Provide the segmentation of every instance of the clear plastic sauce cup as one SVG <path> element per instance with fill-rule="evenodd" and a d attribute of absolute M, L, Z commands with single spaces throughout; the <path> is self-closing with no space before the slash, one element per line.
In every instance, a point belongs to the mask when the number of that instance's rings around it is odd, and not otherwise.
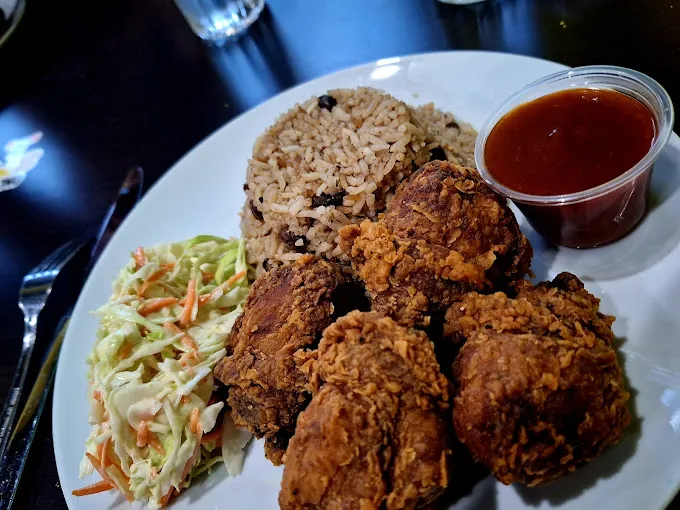
<path fill-rule="evenodd" d="M 662 86 L 648 76 L 633 70 L 611 66 L 587 66 L 559 72 L 532 83 L 508 99 L 489 119 L 480 130 L 475 147 L 475 158 L 477 167 L 482 177 L 494 191 L 512 200 L 522 212 L 537 232 L 551 242 L 563 246 L 579 248 L 593 247 L 611 242 L 626 235 L 641 219 L 646 211 L 650 179 L 654 163 L 667 143 L 672 132 L 674 117 L 673 105 L 669 96 Z M 593 188 L 568 194 L 543 196 L 526 194 L 512 189 L 497 181 L 487 167 L 485 160 L 485 149 L 488 138 L 496 124 L 506 115 L 517 107 L 543 96 L 571 88 L 583 88 L 611 90 L 631 96 L 647 107 L 652 115 L 655 125 L 655 134 L 650 150 L 638 163 L 617 177 Z"/>

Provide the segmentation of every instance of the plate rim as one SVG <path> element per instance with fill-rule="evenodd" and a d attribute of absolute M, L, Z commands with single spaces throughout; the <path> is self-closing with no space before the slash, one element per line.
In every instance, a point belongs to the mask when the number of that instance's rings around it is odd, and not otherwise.
<path fill-rule="evenodd" d="M 361 73 L 379 66 L 382 60 L 397 60 L 401 63 L 421 59 L 447 58 L 453 55 L 461 55 L 487 57 L 496 57 L 541 62 L 565 69 L 571 67 L 564 64 L 535 56 L 504 52 L 480 50 L 445 50 L 441 51 L 424 52 L 380 58 L 355 65 L 348 66 L 326 74 L 320 75 L 282 90 L 259 104 L 242 112 L 218 127 L 193 146 L 179 158 L 149 187 L 136 207 L 154 200 L 153 198 L 166 184 L 173 174 L 205 146 L 218 137 L 221 133 L 243 117 L 253 115 L 267 109 L 283 95 L 294 95 L 296 91 L 326 79 L 345 74 Z M 62 471 L 77 469 L 77 466 L 66 466 L 60 460 L 66 455 L 62 450 L 58 440 L 60 429 L 57 406 L 58 402 L 57 389 L 62 386 L 67 362 L 61 358 L 58 360 L 54 386 L 54 396 L 51 409 L 53 449 L 61 490 L 68 508 L 72 508 L 69 504 L 69 497 L 62 481 Z M 86 304 L 82 302 L 90 287 L 94 285 L 97 273 L 101 271 L 107 254 L 116 243 L 121 231 L 127 231 L 131 222 L 138 221 L 134 210 L 123 221 L 93 267 L 82 287 L 74 306 L 72 318 L 80 317 L 88 310 L 81 310 Z M 673 501 L 680 491 L 680 483 L 676 483 L 675 489 L 670 491 L 662 509 L 667 507 Z M 69 329 L 64 339 L 64 346 L 76 341 Z M 286 112 L 281 111 L 274 115 L 278 116 Z"/>

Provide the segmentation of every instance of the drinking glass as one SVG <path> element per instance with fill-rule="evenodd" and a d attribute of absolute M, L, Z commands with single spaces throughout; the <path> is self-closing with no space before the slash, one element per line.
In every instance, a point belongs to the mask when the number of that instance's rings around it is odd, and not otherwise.
<path fill-rule="evenodd" d="M 264 7 L 265 0 L 175 0 L 176 4 L 194 32 L 202 39 L 214 43 L 221 43 L 240 34 L 256 20 Z"/>
<path fill-rule="evenodd" d="M 480 3 L 485 0 L 439 0 L 440 2 L 449 4 L 458 5 L 467 5 L 476 3 Z"/>

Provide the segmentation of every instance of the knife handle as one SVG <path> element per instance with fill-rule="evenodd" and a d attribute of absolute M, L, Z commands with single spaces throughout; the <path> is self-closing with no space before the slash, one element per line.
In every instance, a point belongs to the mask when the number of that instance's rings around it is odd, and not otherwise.
<path fill-rule="evenodd" d="M 22 472 L 25 466 L 38 424 L 54 378 L 56 362 L 70 319 L 70 313 L 67 313 L 60 321 L 48 352 L 11 437 L 6 453 L 0 461 L 0 510 L 9 510 L 12 506 Z"/>

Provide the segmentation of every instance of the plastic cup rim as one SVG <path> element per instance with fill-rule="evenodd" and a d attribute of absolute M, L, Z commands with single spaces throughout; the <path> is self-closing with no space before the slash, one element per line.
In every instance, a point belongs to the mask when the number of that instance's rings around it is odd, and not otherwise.
<path fill-rule="evenodd" d="M 652 166 L 670 139 L 674 121 L 674 108 L 669 94 L 657 81 L 638 71 L 622 67 L 597 65 L 599 66 L 585 66 L 556 72 L 531 83 L 507 98 L 485 122 L 479 132 L 475 146 L 475 162 L 480 175 L 494 191 L 514 201 L 534 205 L 564 205 L 586 201 L 599 197 L 617 189 L 639 176 Z M 565 79 L 589 75 L 604 77 L 623 78 L 636 82 L 647 90 L 654 97 L 653 114 L 658 117 L 658 131 L 653 144 L 645 156 L 635 165 L 617 177 L 601 185 L 578 192 L 556 195 L 536 195 L 524 193 L 514 190 L 498 182 L 488 170 L 485 163 L 484 148 L 489 135 L 499 120 L 517 106 L 529 101 L 518 101 L 539 86 L 558 82 Z M 589 87 L 585 85 L 578 85 L 579 88 L 604 88 L 601 86 Z M 533 99 L 559 91 L 559 89 L 540 95 Z"/>

